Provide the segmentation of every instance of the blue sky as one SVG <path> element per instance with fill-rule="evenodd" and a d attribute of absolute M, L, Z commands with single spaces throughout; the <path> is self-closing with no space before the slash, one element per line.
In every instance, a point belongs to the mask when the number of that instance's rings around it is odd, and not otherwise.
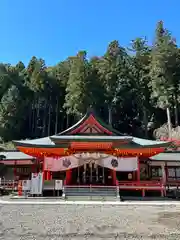
<path fill-rule="evenodd" d="M 128 46 L 131 40 L 137 37 L 147 36 L 151 42 L 154 36 L 154 31 L 157 21 L 163 20 L 166 28 L 168 28 L 176 38 L 179 44 L 180 38 L 180 17 L 178 16 L 180 7 L 180 0 L 113 0 L 20 0 L 0 0 L 0 62 L 7 62 L 15 65 L 21 59 L 26 65 L 33 55 L 45 59 L 47 65 L 53 65 L 60 61 L 76 54 L 78 50 L 87 50 L 89 56 L 102 55 L 105 51 L 109 42 L 113 40 L 119 40 L 120 44 L 124 46 Z"/>

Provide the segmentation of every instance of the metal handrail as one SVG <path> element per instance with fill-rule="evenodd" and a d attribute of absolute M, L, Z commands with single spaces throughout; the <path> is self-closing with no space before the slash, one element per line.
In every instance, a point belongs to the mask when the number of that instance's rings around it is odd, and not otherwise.
<path fill-rule="evenodd" d="M 109 186 L 108 184 L 108 186 L 104 185 L 94 185 L 91 184 L 87 185 L 65 185 L 65 187 L 72 188 L 116 188 L 116 186 L 114 185 Z"/>

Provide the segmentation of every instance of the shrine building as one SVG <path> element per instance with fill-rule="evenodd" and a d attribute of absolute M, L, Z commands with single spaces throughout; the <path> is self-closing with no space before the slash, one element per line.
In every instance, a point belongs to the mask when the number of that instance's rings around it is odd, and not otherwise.
<path fill-rule="evenodd" d="M 180 171 L 180 157 L 175 158 L 167 154 L 175 154 L 165 152 L 170 146 L 172 142 L 147 140 L 122 134 L 105 123 L 95 115 L 93 111 L 89 111 L 81 120 L 71 127 L 57 135 L 31 140 L 14 141 L 18 151 L 14 152 L 2 152 L 0 163 L 9 169 L 6 178 L 16 179 L 21 180 L 26 179 L 30 179 L 32 172 L 43 172 L 44 181 L 51 181 L 55 179 L 62 179 L 65 186 L 119 186 L 120 189 L 148 190 L 149 189 L 159 190 L 164 196 L 164 187 L 170 175 L 174 175 L 171 180 L 176 181 L 175 176 L 177 176 L 177 167 Z"/>

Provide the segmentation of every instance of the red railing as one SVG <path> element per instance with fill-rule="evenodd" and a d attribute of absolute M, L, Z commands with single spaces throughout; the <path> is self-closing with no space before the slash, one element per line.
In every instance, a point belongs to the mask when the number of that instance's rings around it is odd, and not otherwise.
<path fill-rule="evenodd" d="M 125 181 L 127 182 L 121 182 L 120 180 L 119 185 L 119 189 L 122 190 L 130 190 L 141 191 L 142 193 L 142 197 L 144 197 L 147 190 L 155 191 L 160 191 L 161 195 L 162 196 L 166 196 L 166 189 L 162 182 L 160 181 L 135 181 L 131 182 Z"/>
<path fill-rule="evenodd" d="M 160 189 L 164 187 L 163 183 L 160 181 L 135 181 L 131 182 L 127 181 L 119 181 L 119 185 L 120 189 L 137 189 L 135 190 L 142 189 L 152 189 L 153 191 L 153 187 L 155 189 Z"/>
<path fill-rule="evenodd" d="M 144 186 L 158 186 L 162 185 L 162 182 L 160 181 L 130 181 L 132 182 L 128 181 L 119 181 L 119 185 L 130 185 L 135 186 L 139 185 Z"/>
<path fill-rule="evenodd" d="M 14 190 L 16 187 L 17 189 L 18 181 L 10 180 L 1 180 L 0 187 L 1 187 L 5 189 Z"/>
<path fill-rule="evenodd" d="M 167 178 L 166 185 L 169 186 L 180 186 L 180 180 L 168 180 Z"/>

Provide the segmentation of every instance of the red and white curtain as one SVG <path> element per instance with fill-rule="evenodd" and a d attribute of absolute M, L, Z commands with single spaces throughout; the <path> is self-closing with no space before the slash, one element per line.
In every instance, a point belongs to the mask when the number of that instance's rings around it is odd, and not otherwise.
<path fill-rule="evenodd" d="M 118 171 L 125 171 L 123 172 L 137 171 L 138 167 L 138 159 L 137 157 L 127 158 L 119 158 L 111 156 L 107 157 L 109 158 L 99 160 L 98 159 L 97 164 L 103 167 L 109 168 Z"/>
<path fill-rule="evenodd" d="M 76 168 L 85 164 L 89 164 L 94 163 L 97 165 L 108 168 L 118 171 L 136 171 L 138 168 L 138 159 L 137 157 L 125 158 L 121 158 L 115 157 L 111 155 L 99 154 L 95 157 L 94 155 L 87 154 L 89 155 L 83 154 L 85 155 L 75 155 L 64 157 L 56 158 L 46 157 L 44 160 L 44 170 L 46 171 L 50 171 L 54 172 L 59 171 L 64 171 L 69 169 Z"/>

